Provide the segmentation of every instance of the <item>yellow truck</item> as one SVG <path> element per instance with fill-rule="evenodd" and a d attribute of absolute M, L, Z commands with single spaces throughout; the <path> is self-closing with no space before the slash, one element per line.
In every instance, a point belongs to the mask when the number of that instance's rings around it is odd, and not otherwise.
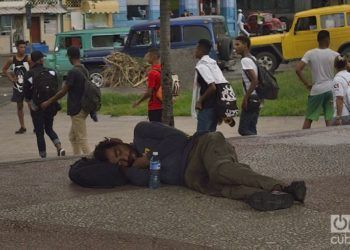
<path fill-rule="evenodd" d="M 296 13 L 291 27 L 289 31 L 282 34 L 278 34 L 255 37 L 251 38 L 251 53 L 257 58 L 258 62 L 269 70 L 273 71 L 278 68 L 281 63 L 286 63 L 290 61 L 302 58 L 306 51 L 317 47 L 317 35 L 320 30 L 327 30 L 330 32 L 331 40 L 330 48 L 343 54 L 350 53 L 350 5 L 340 5 L 336 6 L 313 9 Z"/>

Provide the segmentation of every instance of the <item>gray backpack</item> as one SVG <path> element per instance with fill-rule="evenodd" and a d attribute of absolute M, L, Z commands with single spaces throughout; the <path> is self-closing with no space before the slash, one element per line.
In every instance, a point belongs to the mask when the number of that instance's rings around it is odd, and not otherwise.
<path fill-rule="evenodd" d="M 80 71 L 83 75 L 85 79 L 83 95 L 81 101 L 81 106 L 84 111 L 88 113 L 95 112 L 99 111 L 101 107 L 101 92 L 98 86 L 97 86 L 90 81 L 89 77 L 89 73 L 87 69 L 83 66 L 75 66 L 76 69 Z"/>

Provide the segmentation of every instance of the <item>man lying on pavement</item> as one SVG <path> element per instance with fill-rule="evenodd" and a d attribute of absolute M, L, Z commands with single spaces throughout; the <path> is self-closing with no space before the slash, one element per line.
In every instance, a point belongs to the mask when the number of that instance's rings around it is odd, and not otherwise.
<path fill-rule="evenodd" d="M 157 122 L 141 122 L 135 126 L 133 144 L 127 144 L 118 139 L 109 138 L 99 143 L 95 149 L 93 163 L 83 167 L 76 163 L 71 166 L 70 177 L 73 182 L 86 187 L 111 187 L 125 184 L 128 182 L 134 185 L 147 186 L 149 179 L 149 163 L 152 152 L 158 152 L 161 163 L 160 179 L 162 183 L 172 185 L 181 185 L 205 194 L 245 201 L 254 209 L 265 211 L 288 208 L 296 201 L 303 203 L 306 195 L 305 181 L 295 181 L 288 185 L 276 179 L 258 174 L 251 169 L 248 165 L 238 162 L 237 156 L 234 147 L 228 143 L 221 132 L 207 132 L 199 133 L 189 136 L 181 131 Z"/>

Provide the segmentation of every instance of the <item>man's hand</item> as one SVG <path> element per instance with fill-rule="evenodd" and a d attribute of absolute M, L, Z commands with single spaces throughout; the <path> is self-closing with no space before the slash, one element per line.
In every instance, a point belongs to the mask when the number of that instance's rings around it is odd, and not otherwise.
<path fill-rule="evenodd" d="M 247 111 L 248 103 L 248 99 L 247 95 L 245 95 L 242 101 L 242 110 Z"/>
<path fill-rule="evenodd" d="M 201 101 L 197 101 L 195 107 L 196 110 L 202 110 L 203 106 L 202 108 L 202 102 Z"/>
<path fill-rule="evenodd" d="M 305 85 L 306 89 L 309 91 L 311 91 L 312 87 L 311 84 L 307 84 L 309 85 Z"/>
<path fill-rule="evenodd" d="M 149 167 L 149 163 L 150 161 L 146 155 L 145 153 L 142 157 L 140 157 L 136 158 L 134 162 L 133 163 L 132 167 L 143 169 L 147 169 Z"/>
<path fill-rule="evenodd" d="M 135 108 L 139 105 L 139 102 L 137 101 L 133 103 L 132 107 Z"/>
<path fill-rule="evenodd" d="M 47 101 L 46 101 L 42 103 L 41 102 L 40 106 L 42 110 L 44 110 L 51 104 Z"/>

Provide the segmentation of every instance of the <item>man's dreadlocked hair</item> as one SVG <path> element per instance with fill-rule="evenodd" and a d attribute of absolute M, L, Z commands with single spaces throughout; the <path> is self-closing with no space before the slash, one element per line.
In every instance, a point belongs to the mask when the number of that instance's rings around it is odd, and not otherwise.
<path fill-rule="evenodd" d="M 115 146 L 122 144 L 124 144 L 123 141 L 117 138 L 104 138 L 106 139 L 102 141 L 95 147 L 94 152 L 93 154 L 95 159 L 102 161 L 108 161 L 108 160 L 105 153 L 106 150 Z"/>

